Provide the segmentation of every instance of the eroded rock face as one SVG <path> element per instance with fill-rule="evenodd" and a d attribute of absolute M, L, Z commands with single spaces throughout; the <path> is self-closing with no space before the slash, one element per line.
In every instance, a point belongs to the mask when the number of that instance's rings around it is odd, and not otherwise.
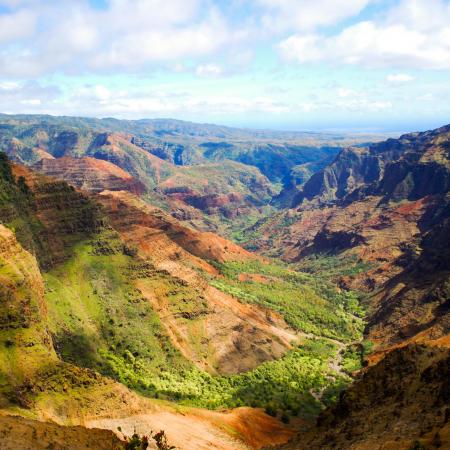
<path fill-rule="evenodd" d="M 82 238 L 96 232 L 105 225 L 99 206 L 92 202 L 86 195 L 79 192 L 65 182 L 49 177 L 38 174 L 22 166 L 15 165 L 12 170 L 16 178 L 23 178 L 24 182 L 28 187 L 29 191 L 27 195 L 27 218 L 24 225 L 30 228 L 29 223 L 34 224 L 29 232 L 21 242 L 36 255 L 41 267 L 48 268 L 67 259 L 71 252 L 72 247 Z M 17 218 L 21 216 L 23 205 L 17 205 L 15 214 Z M 2 218 L 3 223 L 8 223 L 8 219 Z M 22 234 L 19 229 L 17 233 L 20 238 Z"/>
<path fill-rule="evenodd" d="M 258 258 L 232 242 L 212 233 L 200 232 L 182 225 L 175 219 L 160 209 L 153 206 L 126 192 L 111 192 L 105 191 L 94 198 L 106 208 L 114 228 L 121 232 L 128 233 L 133 229 L 146 228 L 153 230 L 158 230 L 179 249 L 205 261 L 212 260 L 220 262 Z M 168 256 L 163 254 L 162 259 Z M 134 235 L 130 234 L 131 240 Z"/>
<path fill-rule="evenodd" d="M 302 190 L 294 199 L 293 205 L 300 205 L 305 201 L 312 201 L 323 204 L 330 203 L 336 200 L 341 199 L 358 187 L 375 181 L 379 179 L 383 171 L 383 160 L 366 149 L 351 149 L 343 149 L 333 162 L 323 170 L 315 174 L 307 181 Z"/>
<path fill-rule="evenodd" d="M 420 253 L 415 248 L 406 250 L 397 262 L 405 265 L 404 269 L 384 285 L 382 290 L 374 294 L 367 329 L 368 338 L 377 344 L 377 351 L 371 357 L 372 363 L 378 360 L 392 347 L 403 346 L 410 342 L 423 342 L 435 345 L 450 346 L 450 320 L 450 218 L 447 211 L 446 217 L 423 236 L 419 241 Z"/>
<path fill-rule="evenodd" d="M 139 195 L 145 192 L 145 186 L 140 182 L 136 180 L 128 173 L 124 170 L 110 162 L 88 157 L 78 158 L 66 157 L 55 159 L 42 159 L 31 168 L 38 172 L 65 181 L 69 184 L 79 189 L 89 192 L 100 192 L 104 190 L 110 190 L 114 191 L 121 190 L 129 191 Z"/>
<path fill-rule="evenodd" d="M 2 282 L 0 289 L 3 309 L 0 321 L 2 328 L 15 328 L 28 327 L 42 319 L 41 314 L 45 314 L 44 291 L 43 282 L 35 258 L 21 247 L 12 231 L 0 224 L 0 256 L 2 263 Z M 12 301 L 19 296 L 22 300 L 17 301 Z"/>

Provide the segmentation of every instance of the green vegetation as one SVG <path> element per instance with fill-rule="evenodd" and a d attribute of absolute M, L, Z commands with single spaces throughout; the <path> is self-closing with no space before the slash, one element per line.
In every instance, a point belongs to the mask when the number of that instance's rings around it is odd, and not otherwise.
<path fill-rule="evenodd" d="M 259 261 L 251 262 L 233 262 L 217 265 L 224 278 L 219 280 L 215 279 L 210 281 L 215 287 L 245 302 L 257 304 L 276 311 L 280 313 L 289 325 L 298 330 L 320 336 L 347 341 L 358 340 L 362 332 L 363 322 L 356 314 L 361 315 L 358 299 L 354 293 L 337 289 L 331 282 L 304 272 L 296 272 L 278 263 L 265 264 Z M 261 278 L 249 277 L 249 281 L 243 282 L 238 280 L 241 275 L 256 275 Z"/>
<path fill-rule="evenodd" d="M 326 277 L 345 276 L 356 275 L 368 270 L 372 267 L 370 263 L 364 262 L 355 257 L 347 257 L 345 258 L 333 255 L 323 254 L 315 254 L 310 256 L 302 258 L 301 261 L 294 265 L 297 270 L 303 271 L 309 273 L 313 273 L 320 277 Z"/>
<path fill-rule="evenodd" d="M 230 376 L 213 376 L 194 367 L 187 370 L 164 370 L 156 376 L 148 375 L 143 368 L 119 358 L 115 359 L 116 370 L 120 375 L 120 381 L 140 391 L 141 393 L 163 399 L 176 401 L 182 404 L 210 408 L 220 408 L 246 406 L 261 407 L 277 414 L 280 410 L 289 415 L 298 415 L 309 418 L 314 417 L 320 410 L 320 404 L 309 391 L 319 392 L 323 389 L 333 389 L 347 381 L 331 373 L 328 367 L 328 362 L 335 352 L 335 347 L 328 342 L 320 340 L 306 340 L 303 344 L 288 352 L 281 360 L 266 362 L 249 372 Z"/>
<path fill-rule="evenodd" d="M 427 447 L 422 444 L 421 442 L 416 440 L 417 441 L 414 441 L 409 450 L 427 450 Z"/>
<path fill-rule="evenodd" d="M 333 343 L 319 339 L 307 339 L 278 360 L 267 362 L 246 373 L 229 376 L 213 376 L 195 367 L 176 350 L 165 333 L 155 312 L 132 283 L 132 279 L 141 278 L 156 294 L 161 289 L 171 292 L 168 308 L 173 313 L 191 317 L 201 314 L 206 305 L 183 285 L 145 263 L 137 264 L 137 260 L 127 254 L 112 231 L 105 231 L 94 239 L 77 245 L 71 259 L 45 274 L 50 326 L 58 352 L 64 360 L 93 369 L 112 377 L 145 395 L 175 401 L 183 404 L 212 408 L 234 407 L 247 405 L 265 408 L 284 415 L 284 421 L 289 416 L 299 414 L 304 417 L 313 417 L 322 407 L 310 392 L 335 391 L 345 380 L 329 371 L 329 360 L 333 358 L 337 349 Z M 343 308 L 336 325 L 339 332 L 326 332 L 333 322 L 327 319 L 327 300 L 320 299 L 311 288 L 302 288 L 300 280 L 308 279 L 307 275 L 297 274 L 277 265 L 258 266 L 253 269 L 283 277 L 283 283 L 273 292 L 273 298 L 278 298 L 278 305 L 289 304 L 289 295 L 307 295 L 317 303 L 309 309 L 303 306 L 297 310 L 292 308 L 292 320 L 303 318 L 305 324 L 312 330 L 346 339 L 357 336 L 358 328 L 350 319 L 346 323 Z M 221 267 L 231 283 L 242 266 L 237 263 L 230 263 Z M 242 292 L 253 283 L 236 282 L 236 289 L 241 286 Z M 314 328 L 314 321 L 323 316 L 323 327 Z M 287 297 L 277 297 L 285 287 L 289 287 Z"/>
<path fill-rule="evenodd" d="M 363 341 L 363 342 L 351 345 L 346 348 L 343 354 L 342 361 L 342 366 L 345 372 L 350 374 L 361 369 L 364 365 L 364 361 L 366 356 L 372 351 L 373 343 L 369 341 Z"/>
<path fill-rule="evenodd" d="M 23 176 L 19 176 L 17 180 L 12 171 L 11 165 L 4 153 L 0 153 L 0 222 L 15 232 L 17 239 L 24 248 L 36 256 L 40 266 L 45 269 L 51 267 L 56 260 L 60 260 L 70 256 L 72 246 L 92 233 L 97 231 L 104 225 L 98 205 L 79 193 L 66 183 L 61 181 L 42 182 L 36 185 L 31 192 Z M 52 228 L 50 232 L 37 216 L 37 204 L 43 199 L 45 220 L 51 223 Z"/>
<path fill-rule="evenodd" d="M 78 244 L 74 250 L 74 255 L 70 260 L 45 274 L 50 328 L 55 337 L 55 344 L 63 359 L 80 365 L 98 370 L 102 373 L 120 380 L 127 377 L 118 369 L 123 366 L 132 371 L 140 369 L 146 373 L 158 373 L 168 367 L 188 367 L 189 365 L 173 347 L 164 333 L 158 317 L 149 304 L 130 281 L 136 275 L 132 259 L 112 232 L 105 231 L 94 240 Z"/>
<path fill-rule="evenodd" d="M 0 222 L 15 232 L 17 238 L 26 249 L 35 253 L 41 251 L 40 245 L 34 238 L 38 235 L 42 228 L 38 220 L 33 216 L 34 204 L 34 196 L 27 186 L 23 177 L 21 177 L 17 180 L 12 171 L 10 163 L 6 155 L 0 152 Z"/>

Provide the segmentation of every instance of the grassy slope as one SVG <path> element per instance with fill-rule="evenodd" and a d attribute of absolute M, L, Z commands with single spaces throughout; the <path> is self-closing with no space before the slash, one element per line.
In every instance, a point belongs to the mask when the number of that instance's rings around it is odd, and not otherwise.
<path fill-rule="evenodd" d="M 167 367 L 189 366 L 172 346 L 164 334 L 158 317 L 131 282 L 133 275 L 133 259 L 120 251 L 120 242 L 115 236 L 97 236 L 97 240 L 85 242 L 78 244 L 71 259 L 45 274 L 50 328 L 55 337 L 55 343 L 63 358 L 81 365 L 97 369 L 103 373 L 121 379 L 122 375 L 117 369 L 117 364 L 135 369 L 138 363 L 146 373 L 157 373 Z M 102 242 L 102 250 L 98 250 L 98 242 Z"/>

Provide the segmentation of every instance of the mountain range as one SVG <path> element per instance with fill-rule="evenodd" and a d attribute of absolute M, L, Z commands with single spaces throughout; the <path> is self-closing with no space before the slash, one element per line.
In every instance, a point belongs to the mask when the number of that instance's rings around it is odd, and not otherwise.
<path fill-rule="evenodd" d="M 162 119 L 131 121 L 44 116 L 0 115 L 0 437 L 6 449 L 19 448 L 130 448 L 130 436 L 164 430 L 170 444 L 182 449 L 388 449 L 450 448 L 449 332 L 450 264 L 450 126 L 393 138 L 388 136 L 256 131 Z M 151 448 L 167 448 L 151 437 Z"/>

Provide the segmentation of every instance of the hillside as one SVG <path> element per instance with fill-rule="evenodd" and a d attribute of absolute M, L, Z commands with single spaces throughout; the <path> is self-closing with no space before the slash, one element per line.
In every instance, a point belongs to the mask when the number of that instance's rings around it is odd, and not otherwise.
<path fill-rule="evenodd" d="M 450 400 L 448 385 L 450 363 L 448 349 L 432 349 L 422 346 L 413 345 L 402 349 L 395 350 L 376 366 L 369 370 L 342 395 L 337 404 L 324 412 L 319 417 L 316 428 L 297 437 L 288 445 L 280 447 L 284 450 L 325 450 L 350 449 L 360 450 L 380 448 L 394 448 L 399 450 L 448 448 L 450 441 L 450 426 L 448 422 L 448 407 Z"/>

